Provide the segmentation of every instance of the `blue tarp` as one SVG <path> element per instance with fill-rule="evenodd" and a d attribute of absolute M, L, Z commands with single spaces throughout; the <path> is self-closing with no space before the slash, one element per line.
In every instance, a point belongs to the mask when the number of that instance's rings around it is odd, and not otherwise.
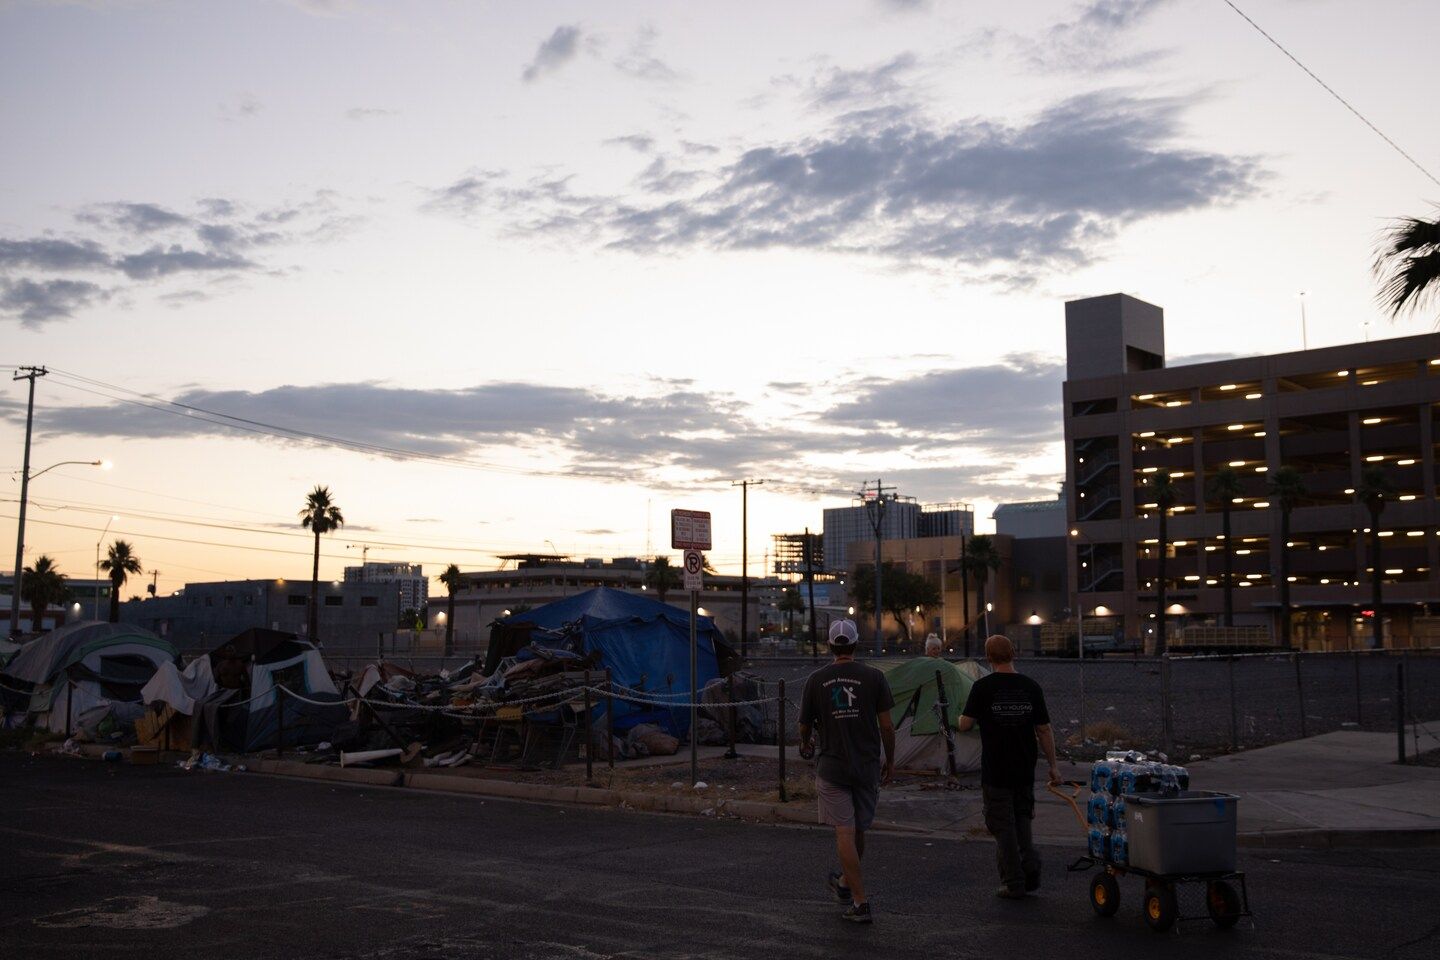
<path fill-rule="evenodd" d="M 599 669 L 610 669 L 613 684 L 646 693 L 648 699 L 666 702 L 690 703 L 692 693 L 689 682 L 689 613 L 648 597 L 601 587 L 500 620 L 504 625 L 532 624 L 536 629 L 535 641 L 548 646 L 562 646 L 587 656 L 597 655 Z M 640 723 L 653 723 L 682 738 L 689 728 L 689 707 L 670 709 L 615 700 L 615 729 L 623 731 Z M 697 677 L 700 688 L 719 675 L 715 641 L 720 635 L 711 617 L 697 617 Z M 603 717 L 603 705 L 596 705 L 596 719 Z"/>

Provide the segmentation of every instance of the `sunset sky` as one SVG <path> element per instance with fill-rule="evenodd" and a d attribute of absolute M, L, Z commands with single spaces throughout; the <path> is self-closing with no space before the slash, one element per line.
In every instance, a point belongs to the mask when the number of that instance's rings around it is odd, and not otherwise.
<path fill-rule="evenodd" d="M 1368 267 L 1387 217 L 1429 214 L 1440 190 L 1220 0 L 825 0 L 821 2 L 29 2 L 0 1 L 0 365 L 43 364 L 57 371 L 38 384 L 34 470 L 62 460 L 109 458 L 115 468 L 62 467 L 34 482 L 25 562 L 47 552 L 72 576 L 89 576 L 100 531 L 110 516 L 167 592 L 189 580 L 308 575 L 309 540 L 294 518 L 311 486 L 328 484 L 350 523 L 326 545 L 323 576 L 369 558 L 493 569 L 497 553 L 528 550 L 604 556 L 668 552 L 667 510 L 685 506 L 715 513 L 717 568 L 740 570 L 740 477 L 768 479 L 750 495 L 751 571 L 759 575 L 770 533 L 819 527 L 822 512 L 877 475 L 923 501 L 974 501 L 985 529 L 995 502 L 1053 496 L 1062 477 L 1060 407 L 1064 300 L 1121 290 L 1165 307 L 1170 360 L 1300 349 L 1300 291 L 1305 290 L 1310 346 L 1426 332 L 1434 317 L 1384 318 Z M 1435 0 L 1236 0 L 1240 7 L 1425 167 L 1440 169 L 1440 129 L 1428 89 L 1440 16 Z M 25 394 L 6 369 L 0 401 L 0 467 L 20 468 Z M 18 482 L 0 505 L 0 569 L 10 569 Z M 246 420 L 221 426 L 206 410 Z"/>

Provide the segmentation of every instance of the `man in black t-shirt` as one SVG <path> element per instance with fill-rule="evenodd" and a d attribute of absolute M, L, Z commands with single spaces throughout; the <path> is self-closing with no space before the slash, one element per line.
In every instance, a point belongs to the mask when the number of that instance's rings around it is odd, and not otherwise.
<path fill-rule="evenodd" d="M 849 904 L 842 917 L 852 922 L 871 923 L 871 913 L 860 870 L 864 847 L 864 834 L 874 819 L 880 784 L 891 779 L 895 753 L 894 731 L 890 711 L 894 700 L 883 672 L 854 660 L 859 631 L 849 619 L 832 622 L 828 635 L 834 662 L 812 673 L 806 683 L 800 707 L 799 730 L 801 756 L 808 759 L 815 755 L 814 733 L 818 730 L 819 740 L 816 786 L 820 822 L 834 827 L 841 870 L 830 874 L 827 884 L 837 897 Z"/>
<path fill-rule="evenodd" d="M 1050 783 L 1060 782 L 1054 741 L 1043 691 L 1034 680 L 1015 672 L 1013 643 L 1005 636 L 996 634 L 986 640 L 985 653 L 993 672 L 974 683 L 962 712 L 959 729 L 963 732 L 978 724 L 982 741 L 981 778 L 985 822 L 997 845 L 997 861 L 1002 883 L 996 895 L 1008 899 L 1019 899 L 1039 887 L 1041 863 L 1032 841 L 1031 822 L 1034 816 L 1034 770 L 1037 759 L 1037 740 L 1048 761 Z"/>

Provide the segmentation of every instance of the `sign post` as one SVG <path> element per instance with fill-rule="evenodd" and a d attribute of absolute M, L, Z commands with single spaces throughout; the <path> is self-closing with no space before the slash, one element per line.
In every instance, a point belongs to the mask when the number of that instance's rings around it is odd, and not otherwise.
<path fill-rule="evenodd" d="M 703 551 L 711 549 L 711 516 L 707 511 L 671 510 L 672 536 L 672 548 L 684 550 L 684 587 L 690 594 L 690 725 L 691 787 L 699 781 L 698 766 L 698 657 L 697 624 L 700 591 L 703 585 Z"/>

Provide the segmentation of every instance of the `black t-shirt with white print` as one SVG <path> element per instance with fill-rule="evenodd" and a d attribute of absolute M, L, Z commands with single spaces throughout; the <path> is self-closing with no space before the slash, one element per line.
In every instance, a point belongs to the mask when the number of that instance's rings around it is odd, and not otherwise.
<path fill-rule="evenodd" d="M 995 787 L 1014 789 L 1033 784 L 1038 751 L 1035 728 L 1050 722 L 1043 692 L 1036 681 L 1019 673 L 994 672 L 978 680 L 973 684 L 962 714 L 973 719 L 980 728 L 982 747 L 982 783 Z"/>

